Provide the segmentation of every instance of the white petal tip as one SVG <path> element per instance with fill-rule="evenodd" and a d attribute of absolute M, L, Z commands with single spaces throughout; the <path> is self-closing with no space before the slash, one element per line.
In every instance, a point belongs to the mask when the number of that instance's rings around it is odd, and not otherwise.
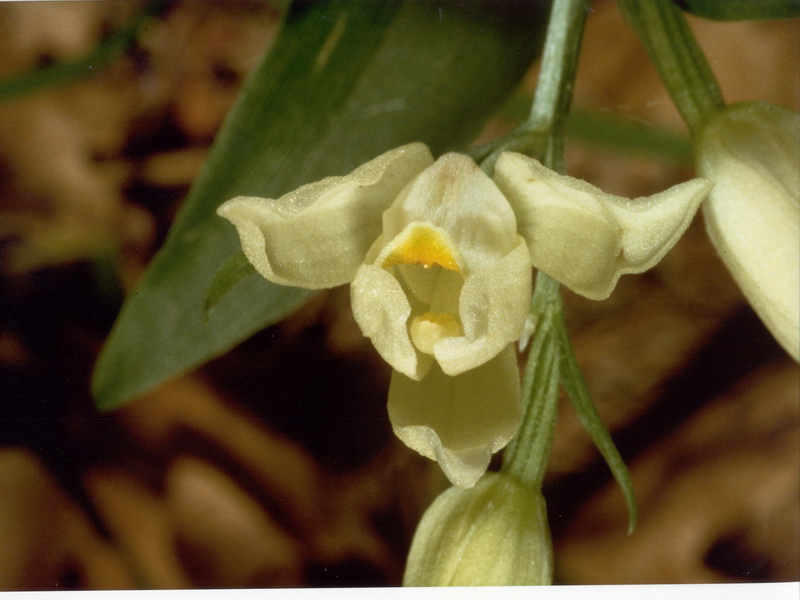
<path fill-rule="evenodd" d="M 453 485 L 463 488 L 470 488 L 474 486 L 487 469 L 493 453 L 507 444 L 508 440 L 504 439 L 496 439 L 483 447 L 460 450 L 452 450 L 444 447 L 435 431 L 426 426 L 408 426 L 395 429 L 395 434 L 408 446 L 426 457 L 438 462 L 442 470 Z"/>

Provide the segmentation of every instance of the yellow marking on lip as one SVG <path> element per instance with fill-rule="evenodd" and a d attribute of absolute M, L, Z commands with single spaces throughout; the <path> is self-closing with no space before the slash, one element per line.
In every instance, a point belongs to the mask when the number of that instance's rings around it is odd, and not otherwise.
<path fill-rule="evenodd" d="M 425 269 L 434 266 L 438 266 L 451 271 L 460 272 L 460 266 L 455 258 L 450 242 L 444 233 L 424 224 L 418 224 L 413 226 L 403 234 L 403 238 L 384 260 L 382 266 L 386 268 L 401 264 L 422 265 Z"/>

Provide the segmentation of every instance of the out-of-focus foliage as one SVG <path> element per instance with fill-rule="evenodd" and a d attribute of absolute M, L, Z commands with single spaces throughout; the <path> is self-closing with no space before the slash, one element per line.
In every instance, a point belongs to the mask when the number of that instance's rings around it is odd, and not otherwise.
<path fill-rule="evenodd" d="M 731 21 L 736 20 L 769 19 L 778 19 L 800 16 L 800 0 L 673 0 L 684 9 L 699 16 L 711 19 Z"/>

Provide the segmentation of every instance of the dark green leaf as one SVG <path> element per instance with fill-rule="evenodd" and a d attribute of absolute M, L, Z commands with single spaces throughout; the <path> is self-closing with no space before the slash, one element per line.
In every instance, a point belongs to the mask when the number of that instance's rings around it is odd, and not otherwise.
<path fill-rule="evenodd" d="M 800 0 L 674 0 L 682 9 L 702 17 L 710 19 L 730 21 L 734 20 L 779 19 L 800 16 Z"/>
<path fill-rule="evenodd" d="M 519 81 L 540 48 L 548 2 L 375 2 L 335 1 L 295 2 L 269 55 L 252 76 L 217 139 L 206 167 L 196 182 L 165 243 L 147 271 L 138 290 L 128 298 L 98 362 L 92 386 L 101 408 L 113 408 L 173 376 L 185 372 L 224 352 L 263 327 L 286 316 L 308 298 L 310 292 L 273 285 L 256 275 L 246 277 L 220 299 L 206 320 L 205 301 L 214 275 L 240 248 L 233 226 L 215 215 L 216 206 L 237 194 L 276 197 L 306 182 L 344 173 L 390 148 L 416 140 L 427 142 L 435 154 L 464 147 Z"/>

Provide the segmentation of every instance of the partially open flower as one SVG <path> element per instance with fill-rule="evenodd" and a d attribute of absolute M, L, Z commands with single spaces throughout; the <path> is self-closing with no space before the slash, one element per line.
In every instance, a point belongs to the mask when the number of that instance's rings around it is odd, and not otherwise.
<path fill-rule="evenodd" d="M 238 197 L 224 204 L 217 212 L 237 225 L 246 256 L 264 277 L 278 283 L 309 288 L 324 288 L 351 281 L 353 311 L 360 328 L 394 370 L 387 407 L 395 433 L 412 448 L 438 462 L 456 485 L 471 487 L 485 470 L 493 453 L 504 446 L 517 431 L 520 418 L 520 383 L 513 343 L 519 337 L 530 303 L 532 269 L 525 241 L 517 233 L 514 213 L 491 179 L 464 155 L 446 154 L 435 162 L 424 144 L 409 144 L 370 161 L 346 177 L 333 177 L 305 186 L 277 200 Z"/>
<path fill-rule="evenodd" d="M 409 554 L 403 584 L 407 586 L 480 586 L 547 585 L 553 582 L 553 558 L 545 502 L 540 490 L 525 485 L 506 473 L 488 473 L 471 489 L 450 488 L 440 495 L 425 513 L 416 531 Z"/>
<path fill-rule="evenodd" d="M 498 179 L 509 197 L 467 156 L 451 153 L 434 160 L 426 146 L 418 143 L 391 150 L 343 177 L 332 177 L 302 187 L 276 200 L 250 197 L 233 198 L 217 210 L 237 227 L 246 257 L 265 278 L 280 284 L 319 289 L 350 282 L 354 319 L 384 359 L 394 368 L 389 393 L 388 411 L 395 433 L 410 447 L 437 461 L 454 484 L 470 488 L 485 471 L 493 452 L 508 444 L 520 422 L 520 382 L 513 342 L 521 336 L 531 300 L 532 257 L 544 265 L 558 264 L 552 275 L 590 297 L 608 296 L 620 273 L 644 269 L 663 255 L 689 222 L 707 185 L 698 181 L 630 206 L 597 190 L 506 153 L 498 162 Z M 532 168 L 544 182 L 543 187 L 531 183 Z"/>
<path fill-rule="evenodd" d="M 717 114 L 702 130 L 696 142 L 697 170 L 715 184 L 703 209 L 707 230 L 721 258 L 733 275 L 748 301 L 776 339 L 795 360 L 800 360 L 800 114 L 768 104 L 753 102 L 733 105 Z"/>

